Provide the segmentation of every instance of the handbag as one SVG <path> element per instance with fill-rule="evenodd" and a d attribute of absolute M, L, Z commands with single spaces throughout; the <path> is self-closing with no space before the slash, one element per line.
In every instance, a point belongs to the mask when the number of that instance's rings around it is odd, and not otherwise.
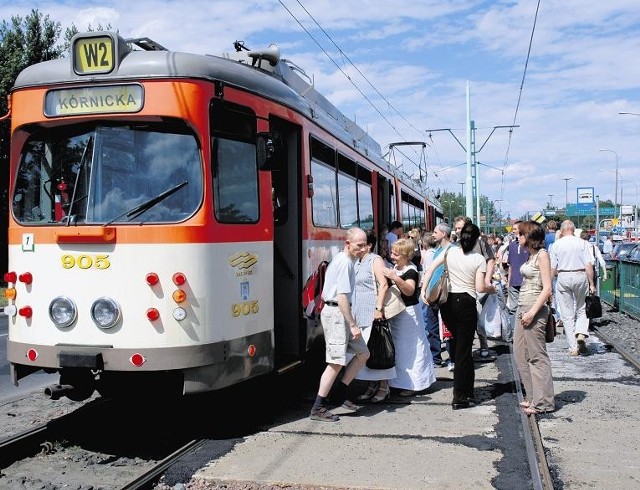
<path fill-rule="evenodd" d="M 399 288 L 394 284 L 386 290 L 383 305 L 383 310 L 385 318 L 392 318 L 406 309 L 406 305 L 403 302 Z M 373 268 L 373 262 L 372 260 L 371 270 L 377 298 L 378 292 L 378 285 Z"/>
<path fill-rule="evenodd" d="M 391 335 L 389 323 L 387 319 L 374 319 L 372 324 L 370 336 L 367 345 L 370 355 L 366 362 L 366 366 L 371 369 L 387 369 L 395 367 L 395 349 Z"/>
<path fill-rule="evenodd" d="M 545 339 L 548 344 L 554 341 L 556 334 L 556 320 L 554 314 L 555 311 L 551 305 L 548 304 L 549 312 L 545 328 Z"/>
<path fill-rule="evenodd" d="M 587 318 L 591 319 L 596 318 L 602 318 L 602 307 L 600 297 L 596 295 L 588 294 L 585 299 L 586 303 L 586 314 Z"/>
<path fill-rule="evenodd" d="M 442 304 L 446 302 L 448 298 L 449 288 L 450 290 L 448 271 L 446 260 L 449 249 L 448 247 L 445 251 L 443 266 L 444 267 L 441 275 L 434 286 L 429 290 L 427 298 L 428 302 L 434 304 L 432 303 Z"/>

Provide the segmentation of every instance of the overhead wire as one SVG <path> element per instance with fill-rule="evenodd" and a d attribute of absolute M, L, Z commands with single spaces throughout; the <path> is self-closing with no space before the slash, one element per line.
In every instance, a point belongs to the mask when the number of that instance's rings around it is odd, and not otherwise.
<path fill-rule="evenodd" d="M 512 122 L 512 126 L 516 125 L 518 113 L 522 98 L 524 84 L 525 82 L 535 32 L 536 28 L 539 11 L 541 0 L 538 0 L 535 13 L 525 62 L 516 105 Z M 501 189 L 500 198 L 504 199 L 506 169 L 508 164 L 511 144 L 512 143 L 513 127 L 509 131 L 508 141 L 503 164 L 501 183 Z"/>
<path fill-rule="evenodd" d="M 278 0 L 281 5 L 319 48 L 370 105 L 395 132 L 405 143 L 407 140 L 400 132 L 396 126 L 388 119 L 365 93 L 360 88 L 355 82 L 323 47 L 319 42 L 287 6 L 283 2 L 282 0 Z M 417 131 L 423 134 L 418 128 L 407 120 L 381 93 L 369 80 L 337 44 L 327 32 L 304 6 L 299 0 L 295 0 L 305 12 L 336 48 L 339 52 L 368 84 L 375 92 L 379 96 L 384 100 L 386 104 L 408 124 Z M 408 159 L 419 171 L 420 169 L 419 165 L 412 160 Z M 425 163 L 425 172 L 426 170 L 426 161 Z"/>

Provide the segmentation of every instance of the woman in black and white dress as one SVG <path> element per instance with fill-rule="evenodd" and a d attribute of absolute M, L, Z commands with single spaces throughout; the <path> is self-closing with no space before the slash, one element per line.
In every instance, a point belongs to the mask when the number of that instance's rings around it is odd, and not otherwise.
<path fill-rule="evenodd" d="M 402 396 L 410 396 L 431 386 L 436 380 L 432 356 L 426 334 L 421 308 L 418 297 L 419 293 L 419 273 L 412 261 L 415 246 L 412 240 L 400 239 L 392 245 L 391 257 L 395 265 L 393 269 L 384 269 L 384 274 L 400 291 L 407 309 L 390 320 L 391 332 L 396 351 L 396 370 L 397 376 L 389 382 L 390 386 L 400 390 L 398 394 Z"/>

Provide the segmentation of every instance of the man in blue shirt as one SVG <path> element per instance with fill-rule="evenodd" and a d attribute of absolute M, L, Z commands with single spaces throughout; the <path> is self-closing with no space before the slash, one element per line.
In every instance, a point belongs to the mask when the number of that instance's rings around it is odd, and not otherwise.
<path fill-rule="evenodd" d="M 431 352 L 435 366 L 439 366 L 443 365 L 441 356 L 442 346 L 440 335 L 439 314 L 439 307 L 438 303 L 432 304 L 425 303 L 422 301 L 422 311 Z M 436 247 L 433 257 L 434 259 L 447 248 L 452 244 L 450 242 L 451 228 L 447 223 L 440 223 L 434 228 L 433 237 Z M 429 284 L 423 285 L 423 290 L 428 292 L 439 280 L 444 270 L 444 265 L 440 265 L 433 273 Z M 425 265 L 424 269 L 428 268 Z"/>
<path fill-rule="evenodd" d="M 508 248 L 508 292 L 507 308 L 509 321 L 507 334 L 504 340 L 508 342 L 512 342 L 515 323 L 515 315 L 518 304 L 520 289 L 522 285 L 522 276 L 519 268 L 526 262 L 529 256 L 528 250 L 520 245 L 517 237 L 519 233 L 519 225 L 523 221 L 516 221 L 513 225 L 512 231 L 517 238 L 510 242 Z"/>

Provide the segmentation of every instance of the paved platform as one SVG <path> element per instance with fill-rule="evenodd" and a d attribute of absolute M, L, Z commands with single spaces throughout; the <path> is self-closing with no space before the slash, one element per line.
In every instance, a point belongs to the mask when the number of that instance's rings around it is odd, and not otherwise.
<path fill-rule="evenodd" d="M 437 370 L 438 381 L 428 392 L 408 399 L 396 396 L 381 405 L 366 405 L 355 415 L 344 414 L 338 423 L 310 421 L 308 413 L 313 397 L 312 392 L 297 406 L 279 415 L 269 427 L 246 438 L 211 442 L 202 449 L 201 457 L 210 461 L 193 476 L 212 485 L 236 482 L 260 482 L 273 488 L 446 489 L 486 488 L 517 489 L 536 488 L 536 478 L 532 479 L 525 449 L 521 412 L 515 389 L 509 344 L 495 344 L 494 348 L 498 355 L 496 363 L 476 363 L 476 395 L 481 403 L 473 408 L 453 411 L 451 407 L 452 374 L 442 367 Z M 640 454 L 637 444 L 640 428 L 640 385 L 637 371 L 593 336 L 589 338 L 589 356 L 569 357 L 564 337 L 560 335 L 548 347 L 552 360 L 557 406 L 556 413 L 537 417 L 556 488 L 640 488 Z"/>

